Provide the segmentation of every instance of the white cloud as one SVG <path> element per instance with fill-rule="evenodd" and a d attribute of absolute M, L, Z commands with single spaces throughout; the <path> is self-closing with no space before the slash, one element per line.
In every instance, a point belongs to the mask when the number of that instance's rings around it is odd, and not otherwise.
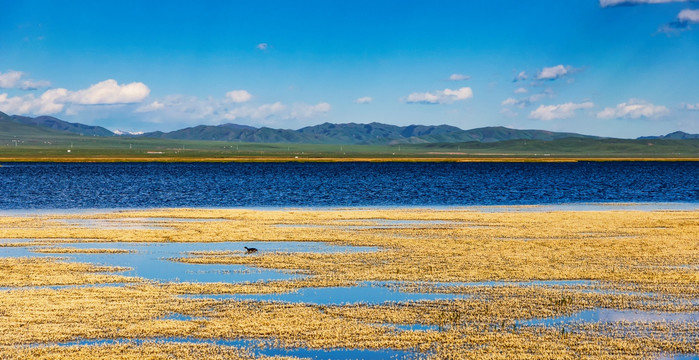
<path fill-rule="evenodd" d="M 9 71 L 5 73 L 0 73 L 0 88 L 15 88 L 23 90 L 34 90 L 38 88 L 50 86 L 50 82 L 41 80 L 40 81 L 28 80 L 21 80 L 26 75 L 24 72 L 16 71 Z"/>
<path fill-rule="evenodd" d="M 463 87 L 455 90 L 450 89 L 438 90 L 439 91 L 420 93 L 412 93 L 402 100 L 407 103 L 428 104 L 447 104 L 472 98 L 473 94 L 471 87 Z"/>
<path fill-rule="evenodd" d="M 519 87 L 521 88 L 519 88 L 515 90 L 514 91 L 515 94 L 523 94 L 528 92 L 529 91 L 525 88 Z"/>
<path fill-rule="evenodd" d="M 547 121 L 558 119 L 566 119 L 574 116 L 576 111 L 582 109 L 588 109 L 594 107 L 593 102 L 586 102 L 582 103 L 566 103 L 558 105 L 541 105 L 535 110 L 530 113 L 529 118 Z"/>
<path fill-rule="evenodd" d="M 625 6 L 635 5 L 650 4 L 668 3 L 675 2 L 687 2 L 698 1 L 696 0 L 600 0 L 599 2 L 602 7 Z"/>
<path fill-rule="evenodd" d="M 119 85 L 114 79 L 109 79 L 93 85 L 86 89 L 73 92 L 69 92 L 66 100 L 71 103 L 85 105 L 123 104 L 132 103 L 137 103 L 141 101 L 149 95 L 150 89 L 144 84 L 140 82 L 135 82 L 123 85 Z"/>
<path fill-rule="evenodd" d="M 248 91 L 244 90 L 234 90 L 226 93 L 226 97 L 228 98 L 235 103 L 243 103 L 248 101 L 252 99 L 252 96 Z"/>
<path fill-rule="evenodd" d="M 637 119 L 642 117 L 651 118 L 656 118 L 665 115 L 669 113 L 669 109 L 664 106 L 657 106 L 638 99 L 631 99 L 627 102 L 618 104 L 615 108 L 608 107 L 597 114 L 597 117 L 602 119 L 617 118 L 626 118 Z"/>
<path fill-rule="evenodd" d="M 517 100 L 513 98 L 509 98 L 501 102 L 501 105 L 504 106 L 509 106 L 517 104 Z"/>
<path fill-rule="evenodd" d="M 194 96 L 176 95 L 169 95 L 156 102 L 161 103 L 165 106 L 153 111 L 160 112 L 170 118 L 184 120 L 200 121 L 202 119 L 207 119 L 211 117 L 220 116 L 220 112 L 221 106 L 220 102 L 210 98 L 204 99 L 200 99 Z"/>
<path fill-rule="evenodd" d="M 686 9 L 680 12 L 675 20 L 666 24 L 665 24 L 658 29 L 658 32 L 668 34 L 677 33 L 691 29 L 691 24 L 699 23 L 699 9 L 696 10 Z"/>
<path fill-rule="evenodd" d="M 543 68 L 542 70 L 538 72 L 537 77 L 538 80 L 554 80 L 569 74 L 571 67 L 569 66 L 565 66 L 561 64 L 556 66 Z"/>
<path fill-rule="evenodd" d="M 10 97 L 5 93 L 0 95 L 0 111 L 11 114 L 54 114 L 60 112 L 64 109 L 64 104 L 58 100 L 65 98 L 68 90 L 62 89 L 53 89 L 45 92 L 38 98 L 31 94 L 23 96 Z"/>
<path fill-rule="evenodd" d="M 135 109 L 135 112 L 150 112 L 159 110 L 164 108 L 165 106 L 166 105 L 158 101 L 154 101 L 151 103 L 142 105 Z"/>
<path fill-rule="evenodd" d="M 19 89 L 24 90 L 35 90 L 41 88 L 49 87 L 52 84 L 48 81 L 40 80 L 41 81 L 25 80 L 20 83 Z"/>
<path fill-rule="evenodd" d="M 681 22 L 699 23 L 699 9 L 695 10 L 685 9 L 680 12 L 677 17 L 677 20 Z"/>
<path fill-rule="evenodd" d="M 372 102 L 373 100 L 373 98 L 368 96 L 364 96 L 366 97 L 361 97 L 356 99 L 354 102 L 358 104 L 367 104 Z"/>
<path fill-rule="evenodd" d="M 523 81 L 527 80 L 528 78 L 528 76 L 526 72 L 524 71 L 522 71 L 515 77 L 514 82 Z"/>
<path fill-rule="evenodd" d="M 692 111 L 699 111 L 699 103 L 695 104 L 684 104 L 682 105 L 682 109 Z"/>
<path fill-rule="evenodd" d="M 269 45 L 266 43 L 260 43 L 255 47 L 260 50 L 265 51 L 269 48 Z"/>
<path fill-rule="evenodd" d="M 541 93 L 533 94 L 527 97 L 519 99 L 509 98 L 501 102 L 501 106 L 516 106 L 520 108 L 523 108 L 541 100 L 547 97 L 552 97 L 553 93 L 552 89 L 548 89 Z"/>
<path fill-rule="evenodd" d="M 302 119 L 311 118 L 328 113 L 331 109 L 331 104 L 324 102 L 312 105 L 301 103 L 295 103 L 290 107 L 280 102 L 276 102 L 271 104 L 264 104 L 256 107 L 250 106 L 246 106 L 230 109 L 223 114 L 223 118 L 230 121 L 238 119 L 248 119 L 260 121 L 263 120 L 268 120 L 272 118 L 281 119 Z"/>
<path fill-rule="evenodd" d="M 0 88 L 14 88 L 19 82 L 24 73 L 17 71 L 10 71 L 6 73 L 0 73 Z"/>
<path fill-rule="evenodd" d="M 75 91 L 71 91 L 64 88 L 49 89 L 37 98 L 31 94 L 26 96 L 10 98 L 5 97 L 4 101 L 0 101 L 0 108 L 16 114 L 54 114 L 63 111 L 67 105 L 104 105 L 138 103 L 148 96 L 150 90 L 145 84 L 138 82 L 123 85 L 119 85 L 115 80 L 109 79 L 93 85 L 86 89 Z M 67 112 L 71 115 L 76 113 L 80 110 L 79 106 L 71 106 Z"/>
<path fill-rule="evenodd" d="M 455 73 L 450 75 L 449 80 L 454 81 L 458 81 L 469 80 L 470 78 L 470 76 L 462 74 Z"/>
<path fill-rule="evenodd" d="M 331 109 L 331 105 L 327 102 L 323 102 L 315 105 L 311 105 L 300 103 L 294 104 L 290 113 L 289 118 L 300 119 L 311 118 L 328 113 Z"/>
<path fill-rule="evenodd" d="M 257 120 L 266 118 L 272 116 L 279 115 L 288 108 L 288 107 L 280 102 L 276 102 L 271 104 L 264 104 L 257 107 L 253 107 L 245 106 L 228 110 L 223 116 L 224 119 L 231 120 L 242 118 L 247 118 Z"/>

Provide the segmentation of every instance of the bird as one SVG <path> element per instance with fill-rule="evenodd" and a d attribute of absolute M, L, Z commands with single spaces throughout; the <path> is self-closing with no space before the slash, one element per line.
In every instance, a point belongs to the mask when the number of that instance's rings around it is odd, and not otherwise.
<path fill-rule="evenodd" d="M 246 249 L 246 253 L 249 254 L 254 253 L 258 251 L 258 249 L 254 248 L 243 247 Z"/>

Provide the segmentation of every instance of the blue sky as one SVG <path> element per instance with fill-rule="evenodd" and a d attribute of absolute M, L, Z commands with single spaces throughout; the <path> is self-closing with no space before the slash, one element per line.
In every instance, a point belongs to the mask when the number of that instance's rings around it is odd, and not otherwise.
<path fill-rule="evenodd" d="M 325 122 L 380 122 L 398 125 L 421 124 L 449 124 L 466 129 L 487 126 L 564 131 L 628 138 L 680 130 L 699 134 L 699 2 L 666 0 L 472 1 L 354 1 L 350 2 L 328 1 L 171 1 L 167 3 L 152 1 L 4 1 L 0 13 L 0 112 L 33 116 L 50 115 L 66 120 L 126 131 L 173 130 L 194 125 L 232 123 L 293 129 Z"/>

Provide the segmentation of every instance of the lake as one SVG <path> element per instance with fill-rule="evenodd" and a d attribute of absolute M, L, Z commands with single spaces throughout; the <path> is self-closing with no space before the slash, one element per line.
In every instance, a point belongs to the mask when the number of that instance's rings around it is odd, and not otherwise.
<path fill-rule="evenodd" d="M 626 202 L 699 202 L 699 162 L 585 162 L 563 163 L 373 163 L 360 162 L 338 163 L 290 163 L 16 163 L 0 164 L 0 209 L 61 209 L 187 207 L 267 207 L 290 206 L 313 207 L 352 206 L 437 206 L 516 205 Z"/>

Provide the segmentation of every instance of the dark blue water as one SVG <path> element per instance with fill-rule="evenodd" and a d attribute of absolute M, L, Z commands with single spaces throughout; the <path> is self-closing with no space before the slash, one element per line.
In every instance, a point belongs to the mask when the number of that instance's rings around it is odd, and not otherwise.
<path fill-rule="evenodd" d="M 614 202 L 699 202 L 699 162 L 581 162 L 577 163 L 13 163 L 0 165 L 0 209 L 145 208 L 158 207 L 370 206 L 434 206 L 513 205 Z"/>

